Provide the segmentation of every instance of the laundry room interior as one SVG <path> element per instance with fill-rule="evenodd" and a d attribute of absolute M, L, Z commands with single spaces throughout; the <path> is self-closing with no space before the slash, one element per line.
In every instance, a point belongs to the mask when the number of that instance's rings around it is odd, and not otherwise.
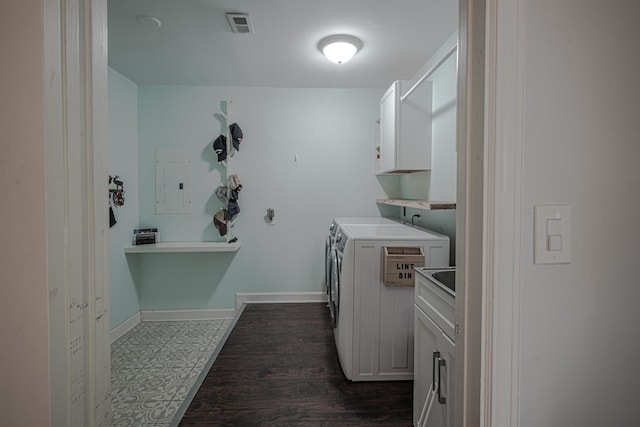
<path fill-rule="evenodd" d="M 164 37 L 162 31 L 174 23 L 166 18 L 145 15 L 150 11 L 113 0 L 109 2 L 110 57 L 108 75 L 109 109 L 110 241 L 110 313 L 114 385 L 112 392 L 116 417 L 127 417 L 122 410 L 130 386 L 119 375 L 133 367 L 125 355 L 150 352 L 119 345 L 144 326 L 166 321 L 225 320 L 230 331 L 247 303 L 321 303 L 329 311 L 339 291 L 332 293 L 325 241 L 337 218 L 387 218 L 395 225 L 432 233 L 445 244 L 436 256 L 427 252 L 420 265 L 455 269 L 456 227 L 456 164 L 457 4 L 439 4 L 431 20 L 438 20 L 419 52 L 400 49 L 398 65 L 381 68 L 381 75 L 359 83 L 344 77 L 350 67 L 367 58 L 372 29 L 364 25 L 363 44 L 350 63 L 334 64 L 326 60 L 315 39 L 309 47 L 312 66 L 320 68 L 323 78 L 251 77 L 262 70 L 239 70 L 234 81 L 248 84 L 202 84 L 218 81 L 215 75 L 203 78 L 204 70 L 189 73 L 143 63 L 158 59 L 146 54 L 136 59 L 132 45 L 144 46 L 147 37 Z M 390 291 L 403 297 L 390 305 L 402 307 L 400 332 L 388 338 L 402 342 L 400 352 L 406 364 L 397 374 L 376 373 L 374 380 L 413 379 L 413 270 L 410 287 Z M 381 104 L 392 88 L 395 131 L 416 147 L 392 148 L 397 163 L 386 169 L 382 139 L 390 132 Z M 278 23 L 260 21 L 260 13 L 251 16 L 256 34 L 233 34 L 222 15 L 240 10 L 230 2 L 217 2 L 210 12 L 220 27 L 213 32 L 225 39 L 237 38 L 243 43 L 259 36 L 261 27 Z M 229 202 L 215 193 L 221 185 L 225 194 L 231 174 L 242 184 L 234 195 L 240 210 L 221 229 L 214 218 Z M 348 32 L 355 11 L 345 7 L 345 17 L 328 11 L 311 33 Z M 162 193 L 168 170 L 163 155 L 172 156 L 167 164 L 181 164 L 178 197 Z M 366 14 L 372 28 L 383 23 L 393 7 L 377 5 L 380 10 Z M 182 211 L 162 211 L 160 205 L 172 197 L 180 199 Z M 135 241 L 134 230 L 154 230 L 153 242 Z M 171 397 L 152 397 L 173 403 L 190 394 L 184 387 Z M 374 285 L 383 287 L 380 247 L 374 268 L 381 271 Z M 241 139 L 233 141 L 228 129 L 233 122 L 241 129 Z M 393 21 L 418 4 L 407 0 Z M 244 12 L 263 10 L 256 2 L 245 2 Z M 412 246 L 411 242 L 389 240 L 391 246 Z M 170 333 L 187 330 L 183 324 L 175 323 Z M 223 156 L 215 147 L 224 135 Z M 366 382 L 368 373 L 360 373 L 353 379 Z M 200 8 L 195 2 L 184 8 Z M 179 11 L 166 16 L 175 19 Z M 215 62 L 225 62 L 224 54 Z"/>
<path fill-rule="evenodd" d="M 109 173 L 124 181 L 125 203 L 113 209 L 117 224 L 111 228 L 111 324 L 113 329 L 141 311 L 213 309 L 236 309 L 235 293 L 319 293 L 323 291 L 323 244 L 333 216 L 386 216 L 410 223 L 415 225 L 446 234 L 451 238 L 451 265 L 455 265 L 455 210 L 423 210 L 376 204 L 379 199 L 419 199 L 455 202 L 456 186 L 455 119 L 456 55 L 450 55 L 428 79 L 433 84 L 432 115 L 432 149 L 431 170 L 405 174 L 375 175 L 376 120 L 380 117 L 380 99 L 387 87 L 367 88 L 224 87 L 210 86 L 138 84 L 111 65 L 109 72 Z M 157 227 L 161 242 L 223 241 L 211 218 L 222 204 L 214 194 L 226 171 L 218 164 L 211 144 L 223 130 L 217 116 L 224 101 L 229 100 L 233 120 L 241 126 L 245 136 L 231 166 L 243 184 L 239 198 L 240 212 L 231 230 L 242 246 L 237 252 L 193 253 L 124 254 L 124 248 L 131 245 L 133 228 Z M 187 149 L 192 151 L 192 213 L 179 215 L 155 214 L 155 151 L 159 149 Z M 410 75 L 398 73 L 396 78 L 415 82 L 456 43 L 455 25 L 430 56 Z M 275 210 L 273 225 L 264 220 L 268 208 Z"/>
<path fill-rule="evenodd" d="M 12 0 L 0 5 L 0 50 L 4 55 L 0 123 L 3 135 L 0 175 L 6 191 L 2 217 L 3 255 L 1 261 L 3 423 L 14 426 L 389 425 L 583 426 L 637 426 L 640 371 L 638 258 L 640 87 L 637 83 L 640 2 L 625 0 L 393 0 Z M 428 110 L 429 151 L 407 156 L 422 165 L 388 165 L 390 149 L 416 139 L 406 137 L 406 111 L 415 106 Z M 330 62 L 330 42 L 340 40 L 355 56 Z M 400 125 L 387 127 L 390 112 L 400 112 Z"/>

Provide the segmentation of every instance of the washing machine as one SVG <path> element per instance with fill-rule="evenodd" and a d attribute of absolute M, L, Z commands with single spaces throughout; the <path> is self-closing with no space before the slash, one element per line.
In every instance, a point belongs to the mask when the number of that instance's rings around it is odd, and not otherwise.
<path fill-rule="evenodd" d="M 400 224 L 398 221 L 382 217 L 334 217 L 329 228 L 329 233 L 326 239 L 325 246 L 325 275 L 324 279 L 325 289 L 328 295 L 330 296 L 329 278 L 331 265 L 331 253 L 337 232 L 338 228 L 342 225 L 352 224 L 356 225 L 387 224 L 396 225 Z"/>
<path fill-rule="evenodd" d="M 333 316 L 334 336 L 340 364 L 346 378 L 353 381 L 413 380 L 413 369 L 414 287 L 388 287 L 383 282 L 383 253 L 385 247 L 421 247 L 425 256 L 425 267 L 449 267 L 449 237 L 442 234 L 401 224 L 395 226 L 373 225 L 341 225 L 336 235 L 334 246 L 331 252 L 330 289 L 335 301 Z"/>
<path fill-rule="evenodd" d="M 327 294 L 327 301 L 330 311 L 330 318 L 332 322 L 332 326 L 335 326 L 335 307 L 338 301 L 333 293 L 330 285 L 331 279 L 330 280 L 332 266 L 335 261 L 332 261 L 333 255 L 332 254 L 336 236 L 339 229 L 342 225 L 390 225 L 397 226 L 402 224 L 400 221 L 382 217 L 334 217 L 329 228 L 329 233 L 326 239 L 325 246 L 325 271 L 324 280 L 325 290 Z"/>

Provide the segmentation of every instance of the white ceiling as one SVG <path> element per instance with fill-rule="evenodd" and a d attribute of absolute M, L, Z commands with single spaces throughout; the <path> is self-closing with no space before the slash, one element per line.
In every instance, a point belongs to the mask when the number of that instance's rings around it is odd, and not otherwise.
<path fill-rule="evenodd" d="M 357 88 L 371 87 L 385 88 L 395 79 L 410 79 L 457 27 L 457 0 L 115 0 L 108 0 L 109 36 L 109 65 L 138 84 L 290 87 Z M 326 60 L 317 47 L 318 40 L 330 34 L 352 34 L 363 40 L 363 47 L 349 63 L 338 65 Z M 256 34 L 236 34 L 231 32 L 226 16 L 228 12 L 249 13 Z M 151 15 L 163 22 L 160 28 L 150 28 L 137 23 L 138 15 Z"/>

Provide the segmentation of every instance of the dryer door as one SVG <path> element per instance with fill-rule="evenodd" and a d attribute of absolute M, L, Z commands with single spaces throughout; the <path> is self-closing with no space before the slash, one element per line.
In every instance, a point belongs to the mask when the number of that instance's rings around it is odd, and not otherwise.
<path fill-rule="evenodd" d="M 331 252 L 333 248 L 331 236 L 328 236 L 326 240 L 325 249 L 325 276 L 324 278 L 325 290 L 328 295 L 330 294 L 330 285 L 331 263 Z"/>
<path fill-rule="evenodd" d="M 341 260 L 340 254 L 334 246 L 331 251 L 331 264 L 330 279 L 329 302 L 331 324 L 334 329 L 337 325 L 339 313 L 339 300 Z"/>

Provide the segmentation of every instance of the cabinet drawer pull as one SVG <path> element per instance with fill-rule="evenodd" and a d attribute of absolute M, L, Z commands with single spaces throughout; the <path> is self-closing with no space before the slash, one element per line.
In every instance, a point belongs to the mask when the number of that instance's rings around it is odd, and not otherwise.
<path fill-rule="evenodd" d="M 442 388 L 441 384 L 442 379 L 441 374 L 442 368 L 446 367 L 446 362 L 443 358 L 439 358 L 438 365 L 438 386 L 437 390 L 438 396 L 438 400 L 440 404 L 445 404 L 446 402 L 446 397 L 441 395 L 443 394 L 441 392 Z"/>
<path fill-rule="evenodd" d="M 434 391 L 438 388 L 437 383 L 435 381 L 436 359 L 437 361 L 440 357 L 440 352 L 438 351 L 433 351 L 432 358 L 432 383 L 434 386 Z"/>

